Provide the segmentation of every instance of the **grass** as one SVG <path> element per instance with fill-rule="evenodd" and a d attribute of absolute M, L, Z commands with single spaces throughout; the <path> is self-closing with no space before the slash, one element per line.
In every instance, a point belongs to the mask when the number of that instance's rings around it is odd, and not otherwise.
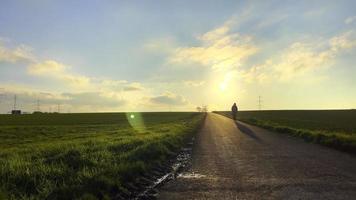
<path fill-rule="evenodd" d="M 280 111 L 240 111 L 238 114 L 238 120 L 274 131 L 300 137 L 307 141 L 320 144 L 351 153 L 356 154 L 356 110 L 282 110 Z M 231 118 L 230 112 L 216 112 L 218 113 Z"/>
<path fill-rule="evenodd" d="M 130 184 L 137 182 L 140 176 L 148 173 L 155 167 L 162 164 L 169 158 L 177 153 L 186 139 L 192 136 L 203 119 L 203 115 L 198 113 L 132 113 L 128 115 L 121 113 L 98 113 L 94 114 L 43 114 L 14 116 L 10 115 L 0 115 L 0 198 L 17 199 L 112 199 L 119 193 L 127 193 Z"/>

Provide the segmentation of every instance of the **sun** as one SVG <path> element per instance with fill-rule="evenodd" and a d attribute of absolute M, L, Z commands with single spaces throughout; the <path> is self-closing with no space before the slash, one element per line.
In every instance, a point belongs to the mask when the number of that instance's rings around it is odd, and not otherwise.
<path fill-rule="evenodd" d="M 219 87 L 221 91 L 225 91 L 227 87 L 227 85 L 225 81 L 223 82 L 219 85 Z"/>

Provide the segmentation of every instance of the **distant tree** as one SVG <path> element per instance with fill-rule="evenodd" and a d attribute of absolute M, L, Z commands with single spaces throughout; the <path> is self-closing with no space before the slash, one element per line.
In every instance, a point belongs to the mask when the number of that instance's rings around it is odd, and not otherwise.
<path fill-rule="evenodd" d="M 208 108 L 205 104 L 202 108 L 202 112 L 208 112 Z"/>
<path fill-rule="evenodd" d="M 198 106 L 197 108 L 196 106 L 196 108 L 198 112 L 202 112 L 202 108 Z"/>

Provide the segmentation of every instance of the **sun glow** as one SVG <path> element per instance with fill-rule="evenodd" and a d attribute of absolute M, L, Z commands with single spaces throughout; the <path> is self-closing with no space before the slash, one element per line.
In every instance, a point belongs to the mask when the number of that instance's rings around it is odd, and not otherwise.
<path fill-rule="evenodd" d="M 232 77 L 233 76 L 229 73 L 228 73 L 224 75 L 224 79 L 223 80 L 219 85 L 219 87 L 221 91 L 225 91 L 228 87 L 230 84 Z"/>
<path fill-rule="evenodd" d="M 227 86 L 226 82 L 224 82 L 220 84 L 219 87 L 221 91 L 225 91 L 227 87 Z"/>

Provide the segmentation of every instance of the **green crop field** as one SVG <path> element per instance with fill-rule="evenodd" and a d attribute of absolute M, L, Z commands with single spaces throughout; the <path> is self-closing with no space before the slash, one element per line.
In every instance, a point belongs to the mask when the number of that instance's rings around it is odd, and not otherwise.
<path fill-rule="evenodd" d="M 279 111 L 239 111 L 237 118 L 241 121 L 259 126 L 279 132 L 299 136 L 308 141 L 322 144 L 342 150 L 349 151 L 347 152 L 355 153 L 356 149 L 356 110 L 281 110 Z M 216 112 L 226 116 L 231 117 L 230 112 L 224 111 L 226 112 Z"/>
<path fill-rule="evenodd" d="M 89 113 L 87 114 L 51 114 L 13 115 L 0 115 L 0 198 L 21 199 L 110 199 L 121 192 L 127 192 L 127 185 L 136 181 L 137 177 L 149 172 L 154 167 L 163 163 L 170 157 L 177 153 L 187 138 L 191 137 L 198 127 L 204 116 L 199 113 L 131 113 L 127 114 L 121 113 Z"/>

